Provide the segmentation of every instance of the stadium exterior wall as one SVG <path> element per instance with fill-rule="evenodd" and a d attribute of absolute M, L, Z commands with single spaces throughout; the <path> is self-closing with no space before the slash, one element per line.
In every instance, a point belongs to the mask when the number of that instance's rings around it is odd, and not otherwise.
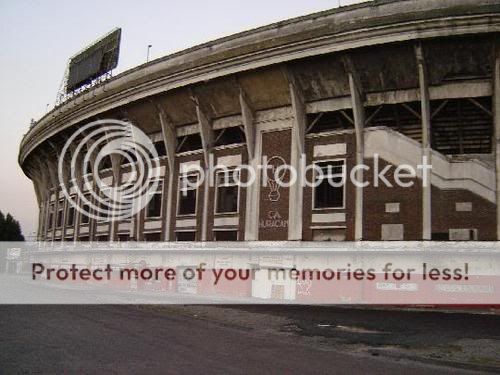
<path fill-rule="evenodd" d="M 499 200 L 500 60 L 500 3 L 489 0 L 405 0 L 401 1 L 377 1 L 301 17 L 231 36 L 144 64 L 77 95 L 45 115 L 29 130 L 20 146 L 19 163 L 34 185 L 40 209 L 38 235 L 39 240 L 170 240 L 190 238 L 209 241 L 219 239 L 258 240 L 410 240 L 452 239 L 500 240 Z M 166 155 L 159 158 L 162 166 L 162 203 L 159 218 L 146 218 L 145 209 L 129 221 L 83 224 L 79 214 L 72 225 L 67 225 L 69 206 L 63 198 L 57 178 L 57 158 L 65 141 L 73 130 L 97 119 L 127 119 L 166 148 Z M 280 189 L 279 200 L 270 200 L 270 188 L 255 186 L 238 189 L 236 213 L 215 213 L 217 188 L 203 185 L 197 191 L 196 214 L 178 215 L 179 173 L 182 164 L 195 162 L 204 167 L 206 154 L 230 166 L 256 163 L 259 158 L 278 156 L 295 167 L 303 150 L 307 163 L 344 162 L 348 171 L 361 162 L 372 168 L 364 173 L 364 180 L 372 181 L 374 166 L 416 165 L 423 155 L 432 161 L 431 186 L 422 187 L 421 176 L 415 176 L 413 188 L 374 186 L 362 188 L 346 183 L 341 204 L 314 208 L 314 188 L 296 185 Z M 220 135 L 223 131 L 233 140 L 180 150 L 178 146 L 191 136 Z M 112 159 L 110 168 L 98 172 L 117 185 L 131 167 Z"/>

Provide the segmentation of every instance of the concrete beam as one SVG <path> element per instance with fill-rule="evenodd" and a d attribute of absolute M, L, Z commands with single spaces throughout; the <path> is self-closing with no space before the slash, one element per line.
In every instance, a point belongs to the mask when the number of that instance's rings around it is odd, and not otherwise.
<path fill-rule="evenodd" d="M 422 158 L 426 159 L 428 163 L 432 163 L 431 156 L 431 122 L 430 97 L 428 75 L 422 45 L 418 43 L 415 47 L 415 54 L 417 62 L 419 82 L 421 109 L 422 141 Z M 422 240 L 432 240 L 432 213 L 431 180 L 431 172 L 425 169 L 426 176 L 422 176 L 426 183 L 422 185 Z"/>

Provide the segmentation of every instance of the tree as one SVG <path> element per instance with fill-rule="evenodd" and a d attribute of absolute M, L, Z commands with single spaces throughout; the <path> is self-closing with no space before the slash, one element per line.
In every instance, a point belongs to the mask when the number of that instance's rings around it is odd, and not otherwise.
<path fill-rule="evenodd" d="M 5 216 L 0 210 L 0 241 L 24 241 L 24 237 L 22 234 L 21 228 L 19 222 L 13 218 L 13 216 L 9 213 Z"/>

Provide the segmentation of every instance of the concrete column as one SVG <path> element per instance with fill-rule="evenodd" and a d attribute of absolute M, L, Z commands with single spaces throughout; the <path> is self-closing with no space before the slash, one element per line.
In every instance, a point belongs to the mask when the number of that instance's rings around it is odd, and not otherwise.
<path fill-rule="evenodd" d="M 54 189 L 55 200 L 54 201 L 54 208 L 52 222 L 52 235 L 50 239 L 54 240 L 57 227 L 57 214 L 59 198 L 59 185 L 57 175 L 57 165 L 50 160 L 50 156 L 47 154 L 45 154 L 46 160 L 45 162 L 52 188 Z M 50 206 L 50 193 L 49 195 L 49 208 Z"/>
<path fill-rule="evenodd" d="M 174 126 L 160 106 L 157 106 L 159 119 L 161 126 L 167 157 L 168 169 L 167 192 L 166 197 L 163 197 L 163 201 L 166 201 L 166 212 L 164 237 L 165 241 L 170 241 L 171 226 L 172 220 L 172 206 L 175 201 L 173 190 L 175 159 L 177 144 L 177 138 Z"/>
<path fill-rule="evenodd" d="M 422 47 L 421 45 L 417 45 L 415 51 L 417 62 L 419 78 L 421 108 L 422 130 L 422 158 L 426 159 L 427 163 L 431 163 L 431 123 L 430 100 L 428 78 Z M 426 180 L 427 184 L 422 184 L 422 240 L 432 240 L 432 220 L 431 193 L 431 173 L 426 169 L 422 172 L 427 174 L 426 176 L 422 176 L 422 181 Z"/>
<path fill-rule="evenodd" d="M 363 101 L 359 85 L 358 85 L 352 72 L 349 72 L 348 74 L 355 127 L 356 143 L 356 164 L 360 165 L 364 163 L 364 134 L 365 114 Z M 354 238 L 357 242 L 363 239 L 363 187 L 359 186 L 356 186 L 355 195 L 355 231 Z M 362 182 L 364 177 L 363 169 L 358 168 L 356 172 L 356 177 L 357 181 Z"/>
<path fill-rule="evenodd" d="M 495 58 L 494 71 L 493 84 L 494 88 L 493 99 L 494 123 L 494 132 L 495 136 L 494 140 L 496 176 L 496 194 L 497 216 L 497 240 L 500 240 L 500 43 L 497 43 L 495 50 Z"/>
<path fill-rule="evenodd" d="M 208 118 L 202 110 L 197 99 L 195 97 L 196 110 L 201 137 L 203 146 L 205 163 L 205 180 L 203 184 L 204 190 L 203 201 L 202 224 L 202 231 L 201 240 L 206 241 L 208 237 L 208 216 L 209 194 L 210 188 L 209 183 L 210 179 L 209 160 L 212 153 L 214 135 L 213 134 L 212 121 Z"/>
<path fill-rule="evenodd" d="M 121 183 L 121 165 L 123 157 L 117 154 L 110 155 L 112 168 L 113 180 L 113 187 L 117 188 Z M 110 223 L 110 238 L 109 236 L 110 241 L 117 241 L 117 234 L 116 234 L 118 227 L 118 222 L 113 219 Z M 113 198 L 116 200 L 116 197 Z"/>
<path fill-rule="evenodd" d="M 296 84 L 295 80 L 290 80 L 289 85 L 292 108 L 294 116 L 291 141 L 291 165 L 297 173 L 297 178 L 296 183 L 290 186 L 289 205 L 289 217 L 288 240 L 302 240 L 303 214 L 303 179 L 302 158 L 305 158 L 305 138 L 306 116 L 305 103 L 302 94 Z"/>
<path fill-rule="evenodd" d="M 246 200 L 244 241 L 253 241 L 258 240 L 258 230 L 259 202 L 260 182 L 259 177 L 257 174 L 257 167 L 260 156 L 258 151 L 259 147 L 260 139 L 257 134 L 257 131 L 254 119 L 254 113 L 249 104 L 246 96 L 243 90 L 240 87 L 240 94 L 239 98 L 240 102 L 242 116 L 242 120 L 244 127 L 245 135 L 250 167 L 256 172 L 254 183 L 246 188 Z"/>

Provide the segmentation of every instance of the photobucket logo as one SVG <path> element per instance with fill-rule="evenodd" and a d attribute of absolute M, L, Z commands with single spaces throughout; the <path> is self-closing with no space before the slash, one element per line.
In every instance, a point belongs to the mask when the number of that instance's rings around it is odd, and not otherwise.
<path fill-rule="evenodd" d="M 248 187 L 256 183 L 259 175 L 262 187 L 269 189 L 268 196 L 269 200 L 274 202 L 280 199 L 280 189 L 289 187 L 298 183 L 305 187 L 315 188 L 326 182 L 333 187 L 340 187 L 349 182 L 357 187 L 365 188 L 370 186 L 377 187 L 383 186 L 391 188 L 396 187 L 408 188 L 420 183 L 423 187 L 430 186 L 430 173 L 432 166 L 424 155 L 420 164 L 415 165 L 403 164 L 399 165 L 383 164 L 378 154 L 374 154 L 372 158 L 366 158 L 373 162 L 369 164 L 356 164 L 348 168 L 346 159 L 326 160 L 320 160 L 307 164 L 305 155 L 301 156 L 298 168 L 286 163 L 282 156 L 263 156 L 260 163 L 255 166 L 249 165 L 242 165 L 230 167 L 223 165 L 216 164 L 214 156 L 210 154 L 208 166 L 205 168 L 198 164 L 191 164 L 181 167 L 180 171 L 181 175 L 196 175 L 196 178 L 182 179 L 182 187 L 184 192 L 188 188 L 198 188 L 207 180 L 211 188 L 216 185 L 214 175 L 224 173 L 225 181 L 229 180 L 242 187 Z M 364 171 L 364 177 L 360 180 L 358 171 Z M 242 181 L 243 171 L 245 171 L 246 179 Z"/>
<path fill-rule="evenodd" d="M 100 221 L 128 219 L 145 207 L 152 197 L 159 184 L 159 164 L 157 152 L 150 138 L 138 128 L 128 122 L 109 119 L 92 122 L 80 128 L 65 142 L 58 161 L 58 179 L 64 195 L 70 204 L 79 212 L 89 217 Z M 121 164 L 129 164 L 130 168 L 125 181 L 115 181 L 121 173 L 113 173 L 114 178 L 104 178 L 100 172 L 109 160 L 114 160 L 114 170 L 121 169 Z M 115 180 L 111 184 L 108 180 Z"/>

